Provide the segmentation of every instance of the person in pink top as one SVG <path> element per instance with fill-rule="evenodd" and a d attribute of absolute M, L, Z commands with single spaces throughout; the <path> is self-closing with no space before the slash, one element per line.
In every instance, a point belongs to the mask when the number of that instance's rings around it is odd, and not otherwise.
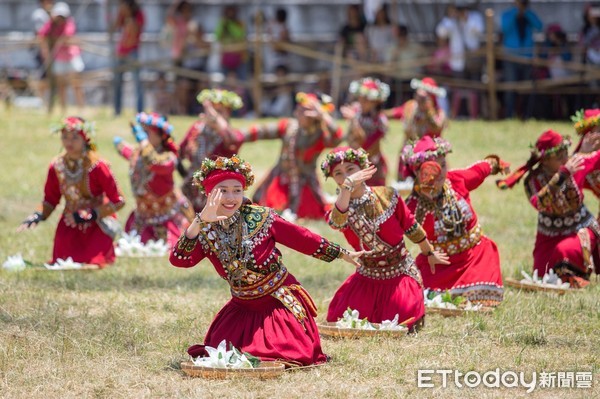
<path fill-rule="evenodd" d="M 136 0 L 121 0 L 117 18 L 111 28 L 113 31 L 117 30 L 121 30 L 121 36 L 117 46 L 116 54 L 117 58 L 115 67 L 114 80 L 114 105 L 115 115 L 120 115 L 122 110 L 122 96 L 123 74 L 127 68 L 126 64 L 138 61 L 139 57 L 139 48 L 144 22 L 144 16 L 139 5 Z M 136 105 L 138 113 L 143 111 L 143 86 L 140 77 L 140 69 L 136 67 L 132 69 L 136 89 Z"/>
<path fill-rule="evenodd" d="M 194 18 L 194 10 L 193 6 L 189 1 L 183 0 L 174 0 L 168 11 L 166 22 L 172 31 L 171 52 L 171 56 L 174 66 L 178 68 L 183 68 L 194 71 L 204 71 L 207 58 L 206 53 L 201 50 L 209 50 L 210 45 L 203 39 L 204 32 L 199 24 Z M 176 81 L 175 88 L 174 109 L 177 114 L 192 114 L 197 113 L 195 95 L 197 94 L 200 83 L 198 79 L 189 79 L 185 76 L 178 75 Z"/>
<path fill-rule="evenodd" d="M 44 24 L 38 32 L 38 37 L 40 44 L 40 48 L 45 65 L 50 66 L 55 77 L 61 106 L 64 112 L 66 105 L 66 87 L 72 85 L 75 95 L 77 104 L 80 108 L 84 106 L 84 96 L 77 75 L 84 70 L 84 65 L 79 46 L 75 44 L 74 39 L 76 28 L 75 22 L 71 15 L 69 5 L 63 2 L 59 2 L 53 5 L 51 12 L 51 19 Z"/>

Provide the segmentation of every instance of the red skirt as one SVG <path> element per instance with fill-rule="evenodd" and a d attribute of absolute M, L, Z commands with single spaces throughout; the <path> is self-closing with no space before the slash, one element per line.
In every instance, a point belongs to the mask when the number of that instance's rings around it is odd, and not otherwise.
<path fill-rule="evenodd" d="M 303 365 L 324 363 L 327 359 L 321 348 L 319 333 L 314 319 L 308 311 L 310 307 L 301 295 L 294 294 L 307 311 L 307 317 L 302 325 L 280 301 L 269 295 L 255 300 L 242 300 L 234 297 L 228 301 L 215 317 L 206 335 L 203 345 L 194 345 L 187 350 L 191 357 L 206 356 L 205 345 L 216 347 L 223 340 L 230 342 L 237 348 L 249 353 L 265 361 L 282 360 Z M 283 285 L 297 284 L 295 278 L 290 274 Z"/>
<path fill-rule="evenodd" d="M 269 207 L 274 209 L 278 212 L 282 212 L 289 207 L 290 202 L 289 195 L 289 189 L 288 184 L 282 184 L 280 176 L 275 176 L 268 186 L 263 195 L 258 201 L 259 205 Z M 324 200 L 316 195 L 316 194 L 308 185 L 304 185 L 301 189 L 301 196 L 297 213 L 298 218 L 317 219 L 322 220 L 326 212 Z"/>
<path fill-rule="evenodd" d="M 361 319 L 366 317 L 369 322 L 379 323 L 385 320 L 392 320 L 398 314 L 400 323 L 412 317 L 416 319 L 406 325 L 410 328 L 423 317 L 425 313 L 423 291 L 419 283 L 410 276 L 404 275 L 384 280 L 378 280 L 363 276 L 355 272 L 347 278 L 335 294 L 329 306 L 327 317 L 327 321 L 334 322 L 341 318 L 348 308 L 358 311 Z"/>
<path fill-rule="evenodd" d="M 149 224 L 141 227 L 141 231 L 136 231 L 141 237 L 141 242 L 145 243 L 151 240 L 165 239 L 165 232 L 166 234 L 166 241 L 171 249 L 173 248 L 177 242 L 182 232 L 188 227 L 189 223 L 183 214 L 177 213 L 174 217 L 157 226 Z M 135 210 L 130 215 L 125 226 L 125 231 L 128 233 L 138 228 L 135 222 Z"/>
<path fill-rule="evenodd" d="M 487 306 L 497 306 L 503 299 L 503 286 L 499 255 L 496 243 L 482 235 L 480 242 L 469 250 L 450 256 L 450 265 L 436 265 L 435 274 L 432 274 L 426 257 L 422 255 L 417 256 L 416 262 L 421 272 L 425 288 L 437 291 L 449 290 L 454 295 L 462 295 L 472 302 L 481 303 Z"/>
<path fill-rule="evenodd" d="M 575 234 L 568 236 L 562 236 L 552 237 L 537 233 L 536 240 L 534 250 L 533 249 L 534 264 L 533 268 L 538 271 L 538 276 L 542 277 L 546 272 L 562 263 L 567 263 L 583 274 L 587 274 L 587 269 L 584 262 L 581 243 L 579 237 Z M 600 273 L 600 258 L 598 252 L 598 240 L 593 231 L 589 230 L 590 244 L 596 269 L 596 273 Z"/>
<path fill-rule="evenodd" d="M 77 227 L 67 227 L 62 216 L 58 224 L 54 241 L 53 255 L 51 263 L 55 263 L 57 259 L 66 259 L 70 257 L 77 263 L 95 264 L 102 266 L 113 263 L 115 259 L 115 255 L 112 238 L 102 231 L 96 222 L 91 222 L 85 230 L 81 230 Z"/>

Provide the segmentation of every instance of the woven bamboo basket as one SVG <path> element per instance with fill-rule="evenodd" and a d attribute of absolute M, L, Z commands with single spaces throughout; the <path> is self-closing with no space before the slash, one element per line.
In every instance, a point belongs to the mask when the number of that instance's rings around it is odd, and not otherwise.
<path fill-rule="evenodd" d="M 552 292 L 556 293 L 560 295 L 567 294 L 565 293 L 576 291 L 576 289 L 566 288 L 561 288 L 557 287 L 555 288 L 546 286 L 542 286 L 537 284 L 531 283 L 524 283 L 516 279 L 508 277 L 504 280 L 505 284 L 511 287 L 521 289 L 527 291 L 539 291 Z"/>
<path fill-rule="evenodd" d="M 476 313 L 489 314 L 493 312 L 493 308 L 489 307 L 483 307 L 479 310 L 468 310 L 457 308 L 459 309 L 451 309 L 435 307 L 426 307 L 426 313 L 433 314 L 439 314 L 445 317 L 453 317 L 462 316 L 468 313 Z"/>
<path fill-rule="evenodd" d="M 284 372 L 285 368 L 284 364 L 277 362 L 261 362 L 258 367 L 245 369 L 245 368 L 236 369 L 230 368 L 220 368 L 200 366 L 196 366 L 190 361 L 181 362 L 181 368 L 185 374 L 191 377 L 199 377 L 207 379 L 249 378 L 270 379 L 278 377 Z"/>
<path fill-rule="evenodd" d="M 335 322 L 326 322 L 324 323 L 317 324 L 320 334 L 325 337 L 338 338 L 356 339 L 364 337 L 382 336 L 389 337 L 399 338 L 407 335 L 409 329 L 405 328 L 398 330 L 368 330 L 356 328 L 343 328 L 337 327 Z M 379 327 L 379 323 L 371 323 L 377 328 Z"/>

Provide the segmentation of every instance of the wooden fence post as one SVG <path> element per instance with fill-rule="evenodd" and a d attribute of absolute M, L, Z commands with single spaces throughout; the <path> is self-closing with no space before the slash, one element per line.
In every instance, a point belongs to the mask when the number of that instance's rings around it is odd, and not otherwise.
<path fill-rule="evenodd" d="M 487 9 L 485 13 L 486 17 L 486 46 L 487 74 L 488 80 L 487 84 L 488 88 L 488 96 L 489 116 L 491 120 L 497 120 L 498 116 L 497 91 L 496 82 L 496 75 L 495 66 L 496 60 L 495 53 L 494 30 L 494 11 L 491 9 Z"/>
<path fill-rule="evenodd" d="M 262 49 L 263 43 L 263 15 L 261 10 L 255 15 L 255 29 L 254 52 L 254 69 L 253 88 L 254 112 L 257 117 L 261 117 L 261 107 L 263 94 L 262 89 L 263 59 Z"/>

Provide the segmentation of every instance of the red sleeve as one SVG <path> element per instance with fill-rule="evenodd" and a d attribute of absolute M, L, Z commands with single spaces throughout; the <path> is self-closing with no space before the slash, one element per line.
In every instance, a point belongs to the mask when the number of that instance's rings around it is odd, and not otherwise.
<path fill-rule="evenodd" d="M 119 187 L 108 165 L 102 161 L 89 173 L 95 175 L 93 179 L 90 175 L 90 186 L 92 186 L 92 181 L 95 182 L 94 186 L 98 186 L 93 194 L 97 195 L 102 192 L 105 194 L 108 201 L 98 207 L 97 211 L 99 217 L 104 217 L 115 213 L 124 206 L 125 203 L 124 196 Z"/>
<path fill-rule="evenodd" d="M 131 157 L 133 152 L 133 148 L 130 144 L 123 142 L 122 144 L 121 150 L 118 151 L 121 156 L 128 160 L 130 160 Z"/>
<path fill-rule="evenodd" d="M 395 212 L 395 216 L 400 223 L 402 230 L 406 232 L 408 230 L 416 223 L 415 217 L 399 194 L 397 194 L 398 201 Z"/>
<path fill-rule="evenodd" d="M 391 110 L 391 114 L 390 118 L 395 119 L 403 119 L 404 117 L 404 104 L 397 107 L 392 108 Z"/>
<path fill-rule="evenodd" d="M 340 246 L 331 242 L 317 234 L 303 227 L 290 223 L 278 215 L 273 212 L 274 220 L 271 229 L 275 241 L 304 254 L 313 256 L 318 259 L 330 262 L 337 258 L 340 252 Z"/>
<path fill-rule="evenodd" d="M 46 218 L 51 214 L 55 207 L 59 204 L 62 194 L 61 194 L 59 182 L 53 164 L 51 164 L 48 171 L 47 178 L 45 183 L 44 192 L 44 199 L 42 205 L 42 213 L 44 218 Z"/>
<path fill-rule="evenodd" d="M 179 158 L 180 158 L 184 159 L 186 154 L 186 150 L 192 136 L 196 133 L 197 129 L 197 126 L 198 122 L 196 122 L 189 128 L 185 136 L 179 145 Z"/>
<path fill-rule="evenodd" d="M 472 191 L 479 187 L 490 174 L 492 170 L 490 164 L 486 161 L 480 161 L 465 169 L 452 170 L 448 174 L 455 178 L 463 180 L 466 188 L 468 191 Z"/>
<path fill-rule="evenodd" d="M 42 26 L 38 32 L 38 36 L 42 37 L 46 37 L 49 34 L 51 26 L 51 20 L 49 20 Z"/>
<path fill-rule="evenodd" d="M 198 238 L 192 239 L 187 238 L 184 232 L 172 249 L 170 255 L 169 260 L 172 265 L 176 267 L 187 268 L 193 267 L 206 257 L 206 255 L 198 241 Z"/>

